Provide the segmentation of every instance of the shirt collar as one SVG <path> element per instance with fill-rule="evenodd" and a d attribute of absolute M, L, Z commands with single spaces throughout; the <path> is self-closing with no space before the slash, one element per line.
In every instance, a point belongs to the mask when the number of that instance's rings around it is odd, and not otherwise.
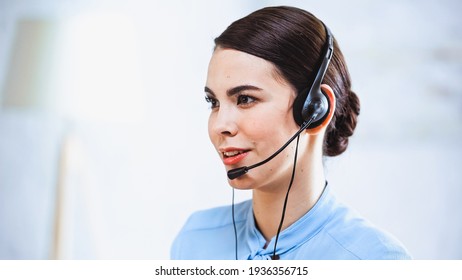
<path fill-rule="evenodd" d="M 295 249 L 311 239 L 321 230 L 329 219 L 334 203 L 334 198 L 326 181 L 326 186 L 321 196 L 313 207 L 309 211 L 293 224 L 280 233 L 278 240 L 276 251 L 276 255 L 280 256 Z M 249 207 L 244 232 L 245 248 L 245 252 L 250 255 L 245 256 L 249 259 L 270 259 L 273 254 L 274 248 L 275 237 L 273 237 L 265 248 L 266 241 L 256 226 L 252 207 Z"/>

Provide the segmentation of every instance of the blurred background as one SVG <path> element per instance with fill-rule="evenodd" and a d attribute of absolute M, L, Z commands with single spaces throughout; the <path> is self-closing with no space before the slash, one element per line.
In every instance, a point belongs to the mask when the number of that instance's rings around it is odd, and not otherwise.
<path fill-rule="evenodd" d="M 326 159 L 326 172 L 330 185 L 343 200 L 377 225 L 393 234 L 403 242 L 416 259 L 462 259 L 462 65 L 462 2 L 455 0 L 327 1 L 248 1 L 70 0 L 0 0 L 0 259 L 168 259 L 170 244 L 192 211 L 231 203 L 231 188 L 227 185 L 224 169 L 207 137 L 208 107 L 204 101 L 203 88 L 214 39 L 233 21 L 263 6 L 276 5 L 292 5 L 311 11 L 329 26 L 341 47 L 350 69 L 354 90 L 361 99 L 361 114 L 357 130 L 346 153 L 339 157 Z M 250 198 L 250 192 L 237 192 L 238 200 Z"/>

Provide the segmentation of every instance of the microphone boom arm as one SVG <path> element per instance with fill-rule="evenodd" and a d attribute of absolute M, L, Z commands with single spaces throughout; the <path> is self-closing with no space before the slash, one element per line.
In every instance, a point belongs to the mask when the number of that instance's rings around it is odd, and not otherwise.
<path fill-rule="evenodd" d="M 227 173 L 228 178 L 231 180 L 235 179 L 245 174 L 251 169 L 255 168 L 266 163 L 271 160 L 281 152 L 300 134 L 309 126 L 316 117 L 318 113 L 314 113 L 311 118 L 303 123 L 301 127 L 283 146 L 270 156 L 266 159 L 258 163 L 248 166 L 241 167 L 229 170 Z"/>

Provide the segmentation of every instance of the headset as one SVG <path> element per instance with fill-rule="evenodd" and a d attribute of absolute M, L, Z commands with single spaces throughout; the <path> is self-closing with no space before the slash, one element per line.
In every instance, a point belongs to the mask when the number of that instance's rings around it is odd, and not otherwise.
<path fill-rule="evenodd" d="M 310 129 L 314 128 L 322 124 L 327 117 L 331 106 L 329 100 L 321 88 L 321 84 L 324 77 L 333 54 L 333 37 L 328 27 L 323 23 L 326 33 L 326 39 L 323 56 L 321 57 L 322 61 L 314 80 L 310 87 L 299 93 L 294 102 L 293 109 L 293 115 L 295 120 L 298 125 L 302 126 L 304 122 L 310 120 L 315 113 L 316 115 L 311 124 L 306 128 Z"/>

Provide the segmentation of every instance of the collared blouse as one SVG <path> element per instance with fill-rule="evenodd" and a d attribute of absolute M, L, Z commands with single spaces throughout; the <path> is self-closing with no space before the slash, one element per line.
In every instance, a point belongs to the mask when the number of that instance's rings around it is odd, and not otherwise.
<path fill-rule="evenodd" d="M 276 250 L 276 254 L 279 259 L 338 259 L 342 260 L 353 259 L 411 259 L 410 255 L 401 243 L 391 235 L 377 228 L 353 210 L 338 201 L 329 186 L 327 186 L 317 202 L 304 216 L 280 233 Z M 273 254 L 275 238 L 273 237 L 268 243 L 258 229 L 255 223 L 251 199 L 235 205 L 235 221 L 237 232 L 237 253 L 231 206 L 225 206 L 197 212 L 191 215 L 174 241 L 171 250 L 171 259 L 199 259 L 206 260 L 217 259 L 221 260 L 238 258 L 252 260 L 271 259 Z"/>

